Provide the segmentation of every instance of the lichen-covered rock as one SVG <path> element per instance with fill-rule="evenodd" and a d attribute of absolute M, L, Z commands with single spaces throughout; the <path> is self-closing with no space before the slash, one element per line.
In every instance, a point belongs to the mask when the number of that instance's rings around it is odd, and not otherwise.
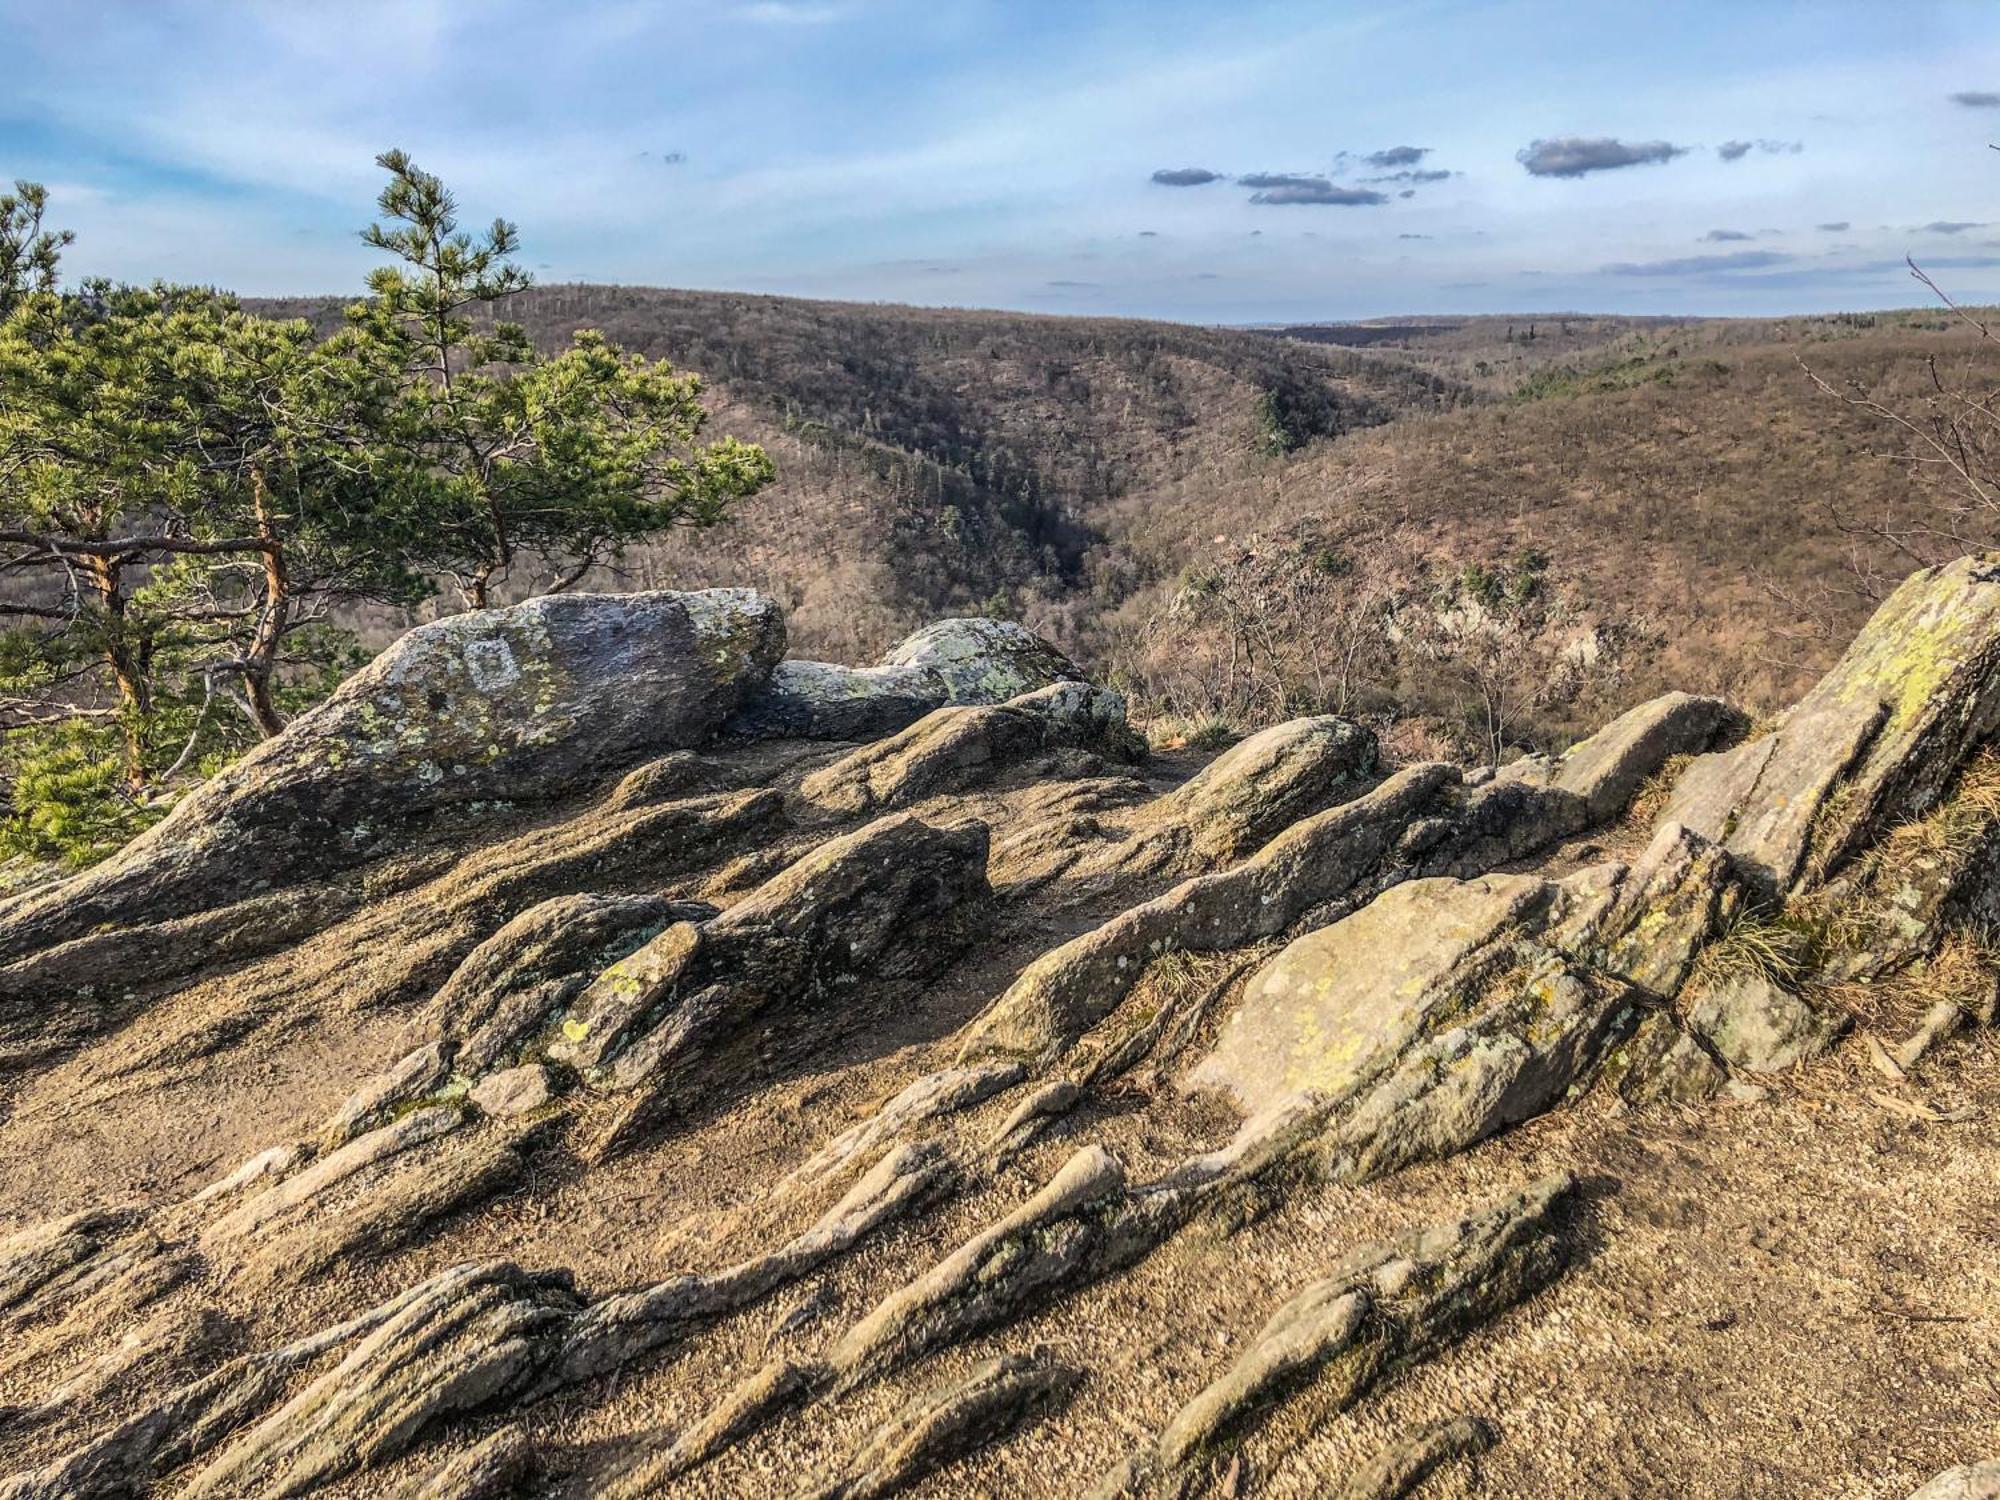
<path fill-rule="evenodd" d="M 1633 708 L 1559 757 L 1533 755 L 1498 768 L 1482 780 L 1470 780 L 1448 815 L 1449 830 L 1423 862 L 1422 873 L 1468 878 L 1579 833 L 1621 813 L 1639 787 L 1676 757 L 1704 750 L 1741 718 L 1724 700 L 1672 692 Z"/>
<path fill-rule="evenodd" d="M 1974 555 L 1912 574 L 1881 607 L 1839 661 L 1767 735 L 1694 763 L 1676 789 L 1667 814 L 1728 849 L 1759 896 L 1770 900 L 1804 889 L 1873 837 L 1901 820 L 1927 812 L 1949 787 L 1968 753 L 2000 728 L 2000 555 Z"/>
<path fill-rule="evenodd" d="M 317 707 L 186 797 L 169 816 L 103 865 L 0 907 L 0 963 L 112 923 L 130 925 L 186 916 L 369 860 L 447 810 L 467 803 L 546 798 L 565 793 L 649 752 L 705 743 L 783 652 L 784 621 L 772 601 L 745 589 L 702 592 L 551 596 L 516 606 L 459 615 L 413 629 Z"/>
<path fill-rule="evenodd" d="M 1127 728 L 1124 701 L 1118 694 L 1080 682 L 1061 682 L 992 706 L 949 706 L 935 710 L 903 732 L 863 748 L 805 778 L 799 790 L 802 800 L 829 811 L 851 814 L 893 809 L 936 795 L 969 788 L 1030 757 L 1058 749 L 1082 750 L 1124 759 L 1135 759 L 1144 744 Z"/>
<path fill-rule="evenodd" d="M 1254 976 L 1211 1054 L 1188 1075 L 1189 1087 L 1221 1087 L 1252 1115 L 1280 1109 L 1290 1099 L 1308 1099 L 1318 1122 L 1306 1133 L 1331 1176 L 1364 1180 L 1419 1160 L 1445 1156 L 1553 1105 L 1635 1027 L 1651 996 L 1625 970 L 1654 985 L 1676 985 L 1691 953 L 1712 930 L 1726 868 L 1719 856 L 1677 828 L 1668 828 L 1633 869 L 1616 863 L 1587 868 L 1557 883 L 1531 875 L 1489 875 L 1463 882 L 1438 877 L 1396 885 L 1337 923 L 1296 939 Z"/>
<path fill-rule="evenodd" d="M 987 827 L 972 820 L 945 829 L 897 812 L 820 846 L 720 916 L 702 924 L 678 922 L 595 977 L 571 1005 L 551 1042 L 550 1057 L 579 1069 L 600 1086 L 630 1087 L 776 1004 L 823 1005 L 857 976 L 934 972 L 964 945 L 986 894 Z"/>
<path fill-rule="evenodd" d="M 1251 1113 L 1294 1091 L 1341 1095 L 1376 1075 L 1434 1021 L 1441 1010 L 1461 1010 L 1466 995 L 1499 966 L 1512 965 L 1514 941 L 1538 931 L 1559 889 L 1538 877 L 1492 875 L 1468 882 L 1431 878 L 1396 886 L 1344 920 L 1294 941 L 1251 980 L 1237 1009 L 1209 1056 L 1189 1075 L 1192 1085 L 1224 1087 Z"/>
<path fill-rule="evenodd" d="M 779 662 L 765 686 L 750 696 L 729 723 L 730 732 L 748 737 L 870 740 L 896 733 L 942 705 L 994 705 L 1058 682 L 1083 680 L 1084 673 L 1056 648 L 1016 623 L 977 618 L 941 620 L 910 635 L 870 668 L 858 668 L 801 660 Z"/>
<path fill-rule="evenodd" d="M 1758 1072 L 1779 1071 L 1828 1051 L 1846 1025 L 1844 1019 L 1823 1014 L 1802 998 L 1766 976 L 1754 973 L 1727 976 L 1709 985 L 1689 1009 L 1688 1021 L 1730 1065 Z"/>
<path fill-rule="evenodd" d="M 1665 1012 L 1655 1012 L 1647 1017 L 1607 1063 L 1606 1076 L 1626 1101 L 1637 1106 L 1660 1103 L 1697 1104 L 1718 1094 L 1728 1081 L 1727 1072 L 1715 1058 Z"/>
<path fill-rule="evenodd" d="M 1190 845 L 1199 856 L 1212 861 L 1234 860 L 1252 852 L 1294 822 L 1354 795 L 1374 771 L 1377 763 L 1377 739 L 1367 728 L 1332 714 L 1286 721 L 1247 738 L 1229 749 L 1159 804 L 1149 821 L 1185 827 Z"/>

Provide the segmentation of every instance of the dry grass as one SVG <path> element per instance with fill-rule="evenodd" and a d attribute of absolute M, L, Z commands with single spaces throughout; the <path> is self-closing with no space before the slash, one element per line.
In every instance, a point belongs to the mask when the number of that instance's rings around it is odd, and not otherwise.
<path fill-rule="evenodd" d="M 1695 757 L 1689 753 L 1671 757 L 1639 787 L 1627 808 L 1626 821 L 1635 828 L 1650 829 L 1656 824 L 1671 798 L 1674 788 Z"/>
<path fill-rule="evenodd" d="M 1950 796 L 1924 816 L 1909 820 L 1892 829 L 1880 846 L 1882 861 L 1893 869 L 1920 858 L 1955 867 L 1979 852 L 2000 817 L 2000 752 L 1984 746 L 1965 762 Z"/>
<path fill-rule="evenodd" d="M 1763 980 L 1792 989 L 1808 971 L 1812 954 L 1812 934 L 1790 917 L 1771 918 L 1755 912 L 1739 911 L 1729 922 L 1721 935 L 1702 949 L 1688 978 L 1688 989 L 1695 994 L 1724 983 Z"/>

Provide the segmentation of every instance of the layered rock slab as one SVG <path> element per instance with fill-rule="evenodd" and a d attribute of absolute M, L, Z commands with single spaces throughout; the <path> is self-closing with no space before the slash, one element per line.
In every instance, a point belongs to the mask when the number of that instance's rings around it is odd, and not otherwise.
<path fill-rule="evenodd" d="M 1696 762 L 1678 784 L 1667 814 L 1727 848 L 1759 896 L 1770 901 L 1797 892 L 1897 821 L 1925 813 L 1944 795 L 1969 752 L 2000 728 L 2000 554 L 1979 554 L 1912 574 L 1881 606 L 1836 665 L 1765 735 Z"/>

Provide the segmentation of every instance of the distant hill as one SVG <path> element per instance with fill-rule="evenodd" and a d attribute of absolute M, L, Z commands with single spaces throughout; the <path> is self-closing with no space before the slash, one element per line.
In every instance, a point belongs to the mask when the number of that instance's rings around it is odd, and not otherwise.
<path fill-rule="evenodd" d="M 625 287 L 541 287 L 517 299 L 510 314 L 551 348 L 585 326 L 707 377 L 718 429 L 767 444 L 782 478 L 729 528 L 649 547 L 602 587 L 750 583 L 785 603 L 797 652 L 865 660 L 915 624 L 948 613 L 988 612 L 1020 618 L 1141 692 L 1162 691 L 1197 649 L 1228 663 L 1260 643 L 1226 641 L 1173 603 L 1190 579 L 1264 599 L 1291 585 L 1271 570 L 1318 554 L 1402 585 L 1532 554 L 1619 646 L 1616 670 L 1597 692 L 1533 724 L 1548 739 L 1665 686 L 1731 692 L 1759 709 L 1791 698 L 1867 613 L 1849 565 L 1908 566 L 1835 527 L 1823 502 L 1881 516 L 1907 506 L 1913 480 L 1886 437 L 1815 388 L 1800 364 L 1920 403 L 1931 358 L 1992 378 L 1993 356 L 1930 312 L 1742 321 L 1556 316 L 1420 318 L 1254 330 L 928 309 Z M 335 301 L 263 301 L 264 311 L 332 323 Z M 1423 674 L 1407 671 L 1391 687 L 1402 706 L 1426 706 Z M 1316 629 L 1310 607 L 1260 627 L 1296 635 Z"/>

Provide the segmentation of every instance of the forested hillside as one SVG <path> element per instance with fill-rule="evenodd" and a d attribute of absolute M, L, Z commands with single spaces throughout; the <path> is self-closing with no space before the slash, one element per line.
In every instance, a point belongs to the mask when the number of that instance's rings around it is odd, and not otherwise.
<path fill-rule="evenodd" d="M 620 287 L 547 286 L 515 298 L 507 309 L 545 349 L 561 348 L 578 329 L 601 328 L 619 346 L 705 375 L 718 429 L 765 444 L 779 464 L 780 483 L 732 526 L 627 559 L 629 584 L 729 581 L 760 586 L 786 602 L 799 646 L 839 658 L 870 654 L 917 623 L 944 613 L 998 612 L 1050 626 L 1076 643 L 1089 633 L 1089 616 L 1131 592 L 1110 520 L 1114 504 L 1222 482 L 1312 445 L 1419 410 L 1447 410 L 1470 395 L 1461 382 L 1403 365 L 1236 332 L 1121 320 L 1045 318 Z M 321 299 L 255 303 L 260 312 L 336 326 L 339 304 Z"/>

